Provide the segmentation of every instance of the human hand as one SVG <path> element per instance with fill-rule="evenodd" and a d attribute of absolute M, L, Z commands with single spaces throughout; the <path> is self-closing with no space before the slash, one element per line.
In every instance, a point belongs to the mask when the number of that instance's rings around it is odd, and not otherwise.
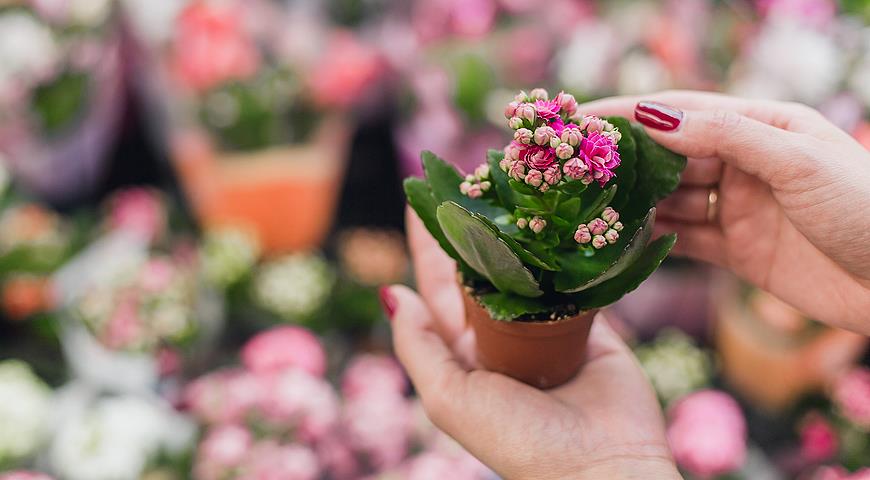
<path fill-rule="evenodd" d="M 637 102 L 656 102 L 676 116 L 670 119 L 641 108 L 640 116 L 649 119 L 645 131 L 660 145 L 690 157 L 679 189 L 658 204 L 657 230 L 678 233 L 679 239 L 673 251 L 728 268 L 746 280 L 770 292 L 820 321 L 870 335 L 870 166 L 870 152 L 814 110 L 801 104 L 735 98 L 711 93 L 676 91 L 636 97 L 613 97 L 581 105 L 579 110 L 586 114 L 634 117 Z M 718 213 L 707 209 L 711 188 L 718 192 Z"/>
<path fill-rule="evenodd" d="M 567 384 L 547 391 L 541 391 L 503 375 L 475 368 L 473 332 L 465 327 L 463 306 L 453 263 L 432 239 L 413 212 L 409 210 L 407 217 L 409 237 L 420 289 L 424 299 L 404 286 L 392 286 L 381 291 L 384 303 L 392 318 L 396 352 L 409 373 L 430 419 L 478 458 L 506 479 L 680 478 L 671 458 L 665 435 L 662 414 L 653 391 L 630 351 L 600 315 L 594 323 L 589 337 L 586 363 L 579 375 Z"/>

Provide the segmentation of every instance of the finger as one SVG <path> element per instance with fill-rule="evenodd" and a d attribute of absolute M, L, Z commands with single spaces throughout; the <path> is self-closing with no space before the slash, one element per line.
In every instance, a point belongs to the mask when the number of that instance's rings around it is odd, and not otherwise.
<path fill-rule="evenodd" d="M 443 340 L 433 329 L 433 320 L 426 305 L 416 293 L 404 286 L 392 286 L 384 291 L 393 300 L 394 310 L 392 317 L 393 342 L 396 353 L 420 395 L 424 400 L 434 395 L 447 395 L 454 384 L 461 381 L 466 373 Z"/>
<path fill-rule="evenodd" d="M 455 263 L 441 248 L 425 227 L 412 208 L 406 207 L 406 229 L 416 277 L 416 283 L 421 295 L 435 314 L 436 327 L 449 345 L 453 345 L 466 329 L 463 305 L 457 280 Z"/>
<path fill-rule="evenodd" d="M 640 96 L 625 96 L 611 97 L 578 105 L 580 112 L 596 115 L 616 115 L 633 118 L 634 106 L 641 101 L 651 101 L 671 105 L 686 110 L 730 110 L 775 127 L 796 132 L 815 133 L 822 131 L 829 133 L 838 129 L 815 110 L 802 104 L 769 100 L 747 99 L 710 92 L 675 90 Z"/>
<path fill-rule="evenodd" d="M 706 223 L 708 215 L 710 188 L 682 187 L 663 199 L 656 205 L 657 217 L 664 220 L 671 220 L 695 223 Z"/>
<path fill-rule="evenodd" d="M 654 236 L 657 237 L 664 234 L 677 233 L 677 240 L 672 251 L 673 255 L 684 256 L 703 261 L 719 266 L 725 266 L 725 240 L 721 231 L 718 227 L 706 224 L 702 225 L 696 225 L 670 221 L 657 221 L 654 227 Z"/>
<path fill-rule="evenodd" d="M 688 158 L 687 165 L 681 175 L 681 185 L 687 186 L 708 187 L 716 184 L 721 180 L 723 165 L 721 161 L 717 158 Z"/>

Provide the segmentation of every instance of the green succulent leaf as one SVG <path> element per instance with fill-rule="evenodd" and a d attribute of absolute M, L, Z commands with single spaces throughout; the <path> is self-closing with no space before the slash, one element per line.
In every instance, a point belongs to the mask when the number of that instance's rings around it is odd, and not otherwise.
<path fill-rule="evenodd" d="M 577 223 L 587 223 L 591 220 L 599 215 L 609 205 L 616 194 L 618 189 L 618 185 L 614 184 L 603 190 L 598 187 L 594 189 L 587 189 L 582 198 L 582 201 L 585 206 L 580 212 L 577 218 Z"/>
<path fill-rule="evenodd" d="M 578 250 L 559 255 L 559 260 L 562 270 L 554 275 L 553 282 L 556 291 L 567 293 L 576 293 L 591 288 L 615 277 L 628 269 L 639 258 L 652 235 L 652 229 L 655 219 L 655 208 L 651 208 L 642 221 L 624 229 L 616 243 L 596 251 L 593 256 L 588 256 L 584 250 Z"/>
<path fill-rule="evenodd" d="M 426 177 L 433 196 L 439 204 L 445 201 L 452 201 L 472 212 L 479 213 L 494 221 L 509 215 L 508 211 L 502 207 L 493 205 L 488 201 L 480 198 L 474 199 L 462 194 L 459 190 L 460 183 L 464 180 L 456 168 L 429 151 L 424 151 L 421 156 Z M 512 229 L 506 226 L 508 232 Z"/>
<path fill-rule="evenodd" d="M 493 319 L 504 321 L 510 321 L 528 314 L 542 313 L 550 310 L 551 306 L 539 299 L 525 297 L 499 292 L 492 292 L 477 297 L 477 301 L 489 312 Z"/>
<path fill-rule="evenodd" d="M 525 183 L 519 182 L 511 178 L 510 177 L 508 184 L 514 191 L 524 195 L 525 196 L 534 196 L 539 194 L 538 190 Z"/>
<path fill-rule="evenodd" d="M 686 167 L 686 157 L 670 151 L 654 142 L 639 125 L 633 125 L 633 135 L 637 148 L 637 163 L 635 169 L 637 179 L 626 206 L 620 213 L 627 218 L 636 218 L 641 216 L 659 200 L 663 198 L 675 190 L 679 184 L 681 172 Z"/>
<path fill-rule="evenodd" d="M 510 179 L 506 172 L 502 171 L 499 165 L 500 161 L 504 158 L 504 152 L 498 150 L 490 149 L 487 153 L 488 164 L 490 168 L 490 179 L 492 183 L 501 204 L 505 208 L 510 211 L 515 208 L 514 192 L 509 183 Z"/>
<path fill-rule="evenodd" d="M 499 291 L 513 293 L 526 297 L 537 297 L 544 294 L 530 269 L 526 268 L 516 253 L 499 236 L 489 225 L 455 202 L 446 201 L 436 209 L 436 217 L 447 239 L 462 258 L 469 266 L 492 283 Z"/>
<path fill-rule="evenodd" d="M 676 241 L 676 234 L 670 234 L 661 237 L 649 244 L 640 256 L 638 260 L 619 275 L 595 287 L 579 293 L 574 297 L 578 306 L 582 309 L 598 308 L 612 304 L 636 288 L 653 273 L 667 256 Z"/>
<path fill-rule="evenodd" d="M 578 197 L 574 197 L 560 203 L 557 208 L 555 213 L 560 217 L 569 221 L 569 223 L 578 218 L 581 205 L 581 199 Z"/>
<path fill-rule="evenodd" d="M 623 208 L 629 200 L 637 179 L 636 165 L 637 161 L 637 147 L 633 132 L 631 125 L 627 119 L 623 117 L 606 117 L 608 121 L 620 130 L 622 137 L 619 142 L 620 166 L 615 169 L 616 177 L 612 180 L 614 184 L 619 186 L 619 190 L 611 202 L 610 205 L 617 210 Z"/>
<path fill-rule="evenodd" d="M 540 258 L 534 253 L 526 249 L 511 236 L 501 231 L 498 226 L 485 217 L 479 214 L 472 213 L 473 217 L 488 225 L 517 255 L 523 262 L 541 269 L 553 271 L 559 270 L 560 268 L 554 259 L 547 260 Z"/>
<path fill-rule="evenodd" d="M 436 216 L 436 211 L 439 204 L 433 196 L 429 186 L 424 179 L 409 177 L 404 180 L 403 185 L 408 204 L 412 207 L 424 225 L 443 250 L 451 257 L 458 261 L 462 259 L 445 236 L 443 232 Z"/>

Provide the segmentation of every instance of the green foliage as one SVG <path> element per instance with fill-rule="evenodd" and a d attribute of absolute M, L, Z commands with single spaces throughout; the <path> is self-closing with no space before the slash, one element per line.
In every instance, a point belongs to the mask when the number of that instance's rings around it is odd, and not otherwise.
<path fill-rule="evenodd" d="M 634 289 L 658 267 L 675 243 L 675 235 L 666 236 L 650 243 L 657 201 L 675 189 L 686 160 L 654 143 L 642 129 L 635 128 L 623 118 L 608 118 L 623 133 L 619 145 L 621 164 L 613 171 L 616 175 L 604 189 L 594 182 L 588 186 L 578 181 L 563 181 L 545 192 L 508 177 L 499 164 L 505 153 L 491 149 L 487 155 L 489 188 L 477 199 L 461 194 L 459 186 L 467 177 L 431 152 L 423 152 L 422 158 L 426 179 L 408 178 L 404 184 L 409 203 L 444 250 L 456 260 L 462 277 L 479 292 L 478 299 L 495 319 L 512 320 L 549 312 L 584 310 L 608 305 Z M 623 227 L 616 241 L 600 249 L 578 244 L 573 237 L 579 225 L 599 217 L 608 205 L 618 210 Z M 529 227 L 517 228 L 517 218 L 546 220 L 546 226 L 536 232 Z"/>
<path fill-rule="evenodd" d="M 484 102 L 487 97 L 487 93 L 495 87 L 495 74 L 487 61 L 479 55 L 468 53 L 455 58 L 452 66 L 455 76 L 454 92 L 453 97 L 456 105 L 471 123 L 481 123 L 485 121 L 486 115 Z"/>
<path fill-rule="evenodd" d="M 48 136 L 61 133 L 75 121 L 83 112 L 88 101 L 89 75 L 80 72 L 66 71 L 49 82 L 36 87 L 33 92 L 31 108 L 36 116 L 41 127 Z"/>

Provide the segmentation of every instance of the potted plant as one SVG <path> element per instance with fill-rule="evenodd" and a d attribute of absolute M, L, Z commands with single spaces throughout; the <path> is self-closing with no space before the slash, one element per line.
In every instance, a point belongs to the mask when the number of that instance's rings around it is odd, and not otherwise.
<path fill-rule="evenodd" d="M 504 110 L 515 139 L 501 151 L 490 150 L 487 161 L 465 176 L 429 151 L 422 154 L 425 178 L 407 178 L 404 183 L 407 200 L 445 252 L 456 261 L 464 297 L 467 321 L 476 332 L 478 359 L 485 368 L 500 372 L 541 388 L 555 387 L 573 377 L 581 367 L 585 352 L 585 344 L 595 312 L 633 290 L 657 268 L 673 246 L 676 235 L 665 235 L 651 242 L 656 202 L 676 188 L 686 159 L 654 143 L 642 129 L 617 116 L 606 119 L 579 114 L 574 97 L 563 92 L 550 99 L 546 91 L 540 88 L 520 93 Z"/>

